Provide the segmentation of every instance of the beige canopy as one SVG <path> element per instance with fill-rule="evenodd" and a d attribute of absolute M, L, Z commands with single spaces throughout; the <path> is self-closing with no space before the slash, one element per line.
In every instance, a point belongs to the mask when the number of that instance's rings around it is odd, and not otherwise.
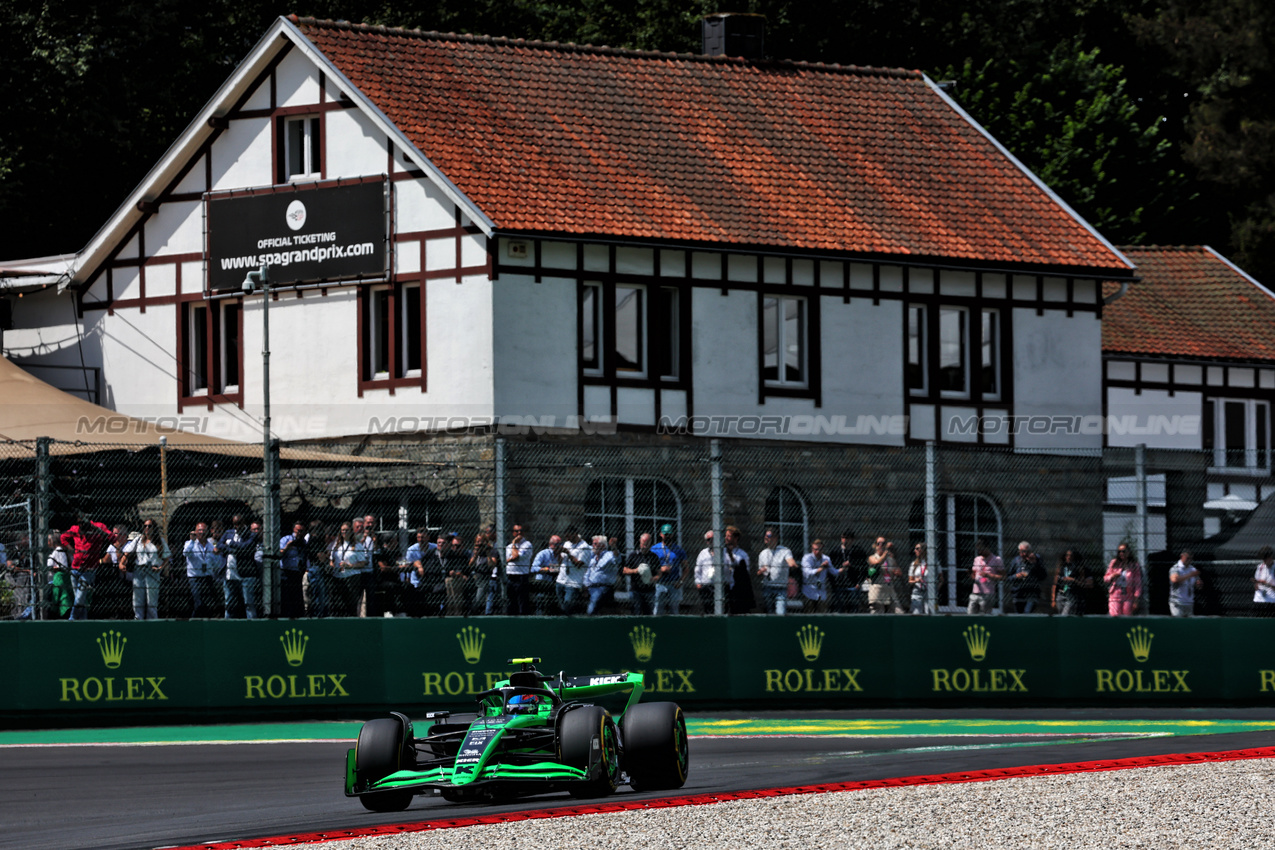
<path fill-rule="evenodd" d="M 246 443 L 165 427 L 107 409 L 63 391 L 33 376 L 6 358 L 0 357 L 0 458 L 14 459 L 35 456 L 37 438 L 51 437 L 50 456 L 60 456 L 91 453 L 108 450 L 125 450 L 157 447 L 161 436 L 166 438 L 168 448 L 229 456 L 260 459 L 262 452 L 261 443 Z M 318 465 L 395 463 L 384 459 L 341 455 L 306 449 L 281 448 L 281 461 L 297 464 L 312 463 Z"/>

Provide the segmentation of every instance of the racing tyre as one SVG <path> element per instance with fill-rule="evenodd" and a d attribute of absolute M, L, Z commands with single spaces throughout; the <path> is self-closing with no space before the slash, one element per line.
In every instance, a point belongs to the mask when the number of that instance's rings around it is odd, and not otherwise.
<path fill-rule="evenodd" d="M 625 769 L 629 775 L 631 787 L 636 791 L 664 790 L 681 788 L 686 781 L 689 764 L 689 754 L 685 720 L 680 707 L 674 702 L 635 704 L 623 719 Z"/>
<path fill-rule="evenodd" d="M 571 796 L 579 798 L 593 798 L 607 796 L 615 791 L 620 775 L 620 751 L 616 725 L 608 712 L 598 706 L 585 706 L 562 714 L 559 727 L 560 763 L 592 772 L 590 778 L 574 784 L 568 789 Z"/>
<path fill-rule="evenodd" d="M 406 747 L 403 724 L 397 717 L 376 719 L 363 724 L 356 746 L 355 767 L 356 774 L 361 781 L 367 782 L 374 781 L 411 765 L 414 760 Z M 410 804 L 414 795 L 411 791 L 388 791 L 361 795 L 359 800 L 367 810 L 375 812 L 395 812 L 405 810 Z"/>

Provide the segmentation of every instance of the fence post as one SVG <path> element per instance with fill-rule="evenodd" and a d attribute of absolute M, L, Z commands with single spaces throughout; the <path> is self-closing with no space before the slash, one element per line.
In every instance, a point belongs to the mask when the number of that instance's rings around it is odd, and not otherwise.
<path fill-rule="evenodd" d="M 500 555 L 500 561 L 504 563 L 507 518 L 506 505 L 506 439 L 502 436 L 496 436 L 494 449 L 495 479 L 495 538 L 493 546 Z M 507 573 L 503 566 L 498 570 L 499 584 L 499 596 L 494 610 L 498 612 L 505 610 L 505 602 L 507 598 Z"/>
<path fill-rule="evenodd" d="M 262 613 L 264 618 L 276 618 L 280 613 L 281 563 L 279 543 L 282 536 L 280 532 L 280 493 L 279 462 L 280 441 L 278 437 L 270 437 L 265 444 L 263 459 L 263 488 L 264 502 L 263 506 L 262 577 Z"/>
<path fill-rule="evenodd" d="M 937 613 L 937 603 L 939 570 L 943 569 L 942 565 L 936 563 L 938 549 L 937 542 L 936 445 L 933 440 L 927 440 L 926 446 L 925 462 L 926 466 L 925 481 L 925 518 L 926 574 L 926 601 L 925 614 Z"/>
<path fill-rule="evenodd" d="M 719 615 L 725 614 L 725 560 L 724 553 L 722 459 L 720 440 L 714 438 L 710 443 L 711 490 L 711 503 L 714 561 L 715 565 L 714 576 L 714 614 Z"/>
<path fill-rule="evenodd" d="M 47 547 L 51 509 L 49 497 L 51 489 L 51 475 L 50 452 L 51 438 L 41 437 L 36 439 L 35 524 L 35 537 L 30 543 L 35 556 L 32 575 L 32 589 L 35 619 L 44 619 L 44 608 L 43 603 L 45 576 L 44 572 L 49 554 Z"/>
<path fill-rule="evenodd" d="M 1135 498 L 1134 543 L 1136 551 L 1136 559 L 1141 563 L 1145 564 L 1147 555 L 1148 519 L 1148 492 L 1146 466 L 1146 444 L 1139 443 L 1135 448 Z"/>

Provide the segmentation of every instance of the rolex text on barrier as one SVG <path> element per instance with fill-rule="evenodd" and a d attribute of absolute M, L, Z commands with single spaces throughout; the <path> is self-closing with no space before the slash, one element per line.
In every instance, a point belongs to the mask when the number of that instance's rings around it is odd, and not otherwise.
<path fill-rule="evenodd" d="M 473 625 L 462 621 L 417 621 L 404 626 L 424 633 L 421 637 L 437 650 L 421 657 L 431 664 L 418 672 L 418 692 L 401 697 L 406 702 L 454 701 L 488 690 L 512 672 L 504 669 L 503 660 L 542 645 L 547 665 L 605 676 L 622 671 L 644 673 L 647 693 L 678 695 L 678 700 L 701 698 L 700 682 L 715 682 L 711 687 L 725 688 L 725 665 L 719 661 L 717 674 L 705 673 L 701 663 L 712 663 L 710 654 L 697 652 L 695 646 L 706 625 L 716 633 L 722 626 L 693 619 L 641 619 L 611 618 L 588 621 L 548 619 L 531 621 L 485 618 Z M 535 638 L 528 637 L 528 629 L 535 632 Z"/>

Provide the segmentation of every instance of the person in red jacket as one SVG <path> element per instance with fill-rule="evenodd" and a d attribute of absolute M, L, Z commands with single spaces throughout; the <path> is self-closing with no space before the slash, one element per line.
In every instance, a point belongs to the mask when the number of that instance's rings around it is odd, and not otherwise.
<path fill-rule="evenodd" d="M 77 523 L 61 534 L 61 543 L 71 554 L 71 581 L 74 599 L 70 620 L 87 620 L 96 573 L 96 567 L 105 554 L 113 538 L 111 530 L 105 524 L 91 520 L 85 512 L 80 512 Z"/>

